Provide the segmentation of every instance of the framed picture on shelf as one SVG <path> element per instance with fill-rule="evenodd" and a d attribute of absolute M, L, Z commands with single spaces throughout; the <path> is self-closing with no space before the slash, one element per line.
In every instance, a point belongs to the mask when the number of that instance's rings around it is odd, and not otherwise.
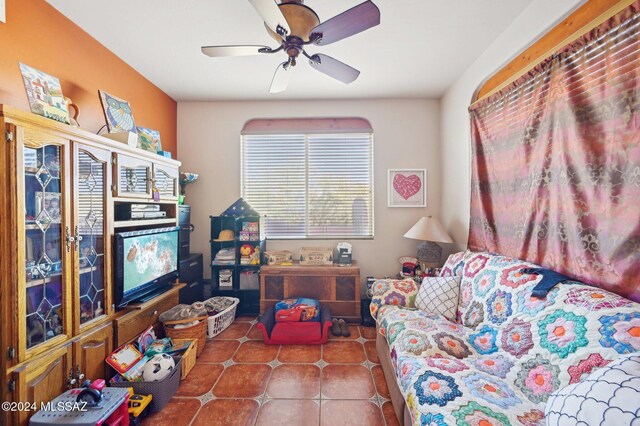
<path fill-rule="evenodd" d="M 23 158 L 24 168 L 25 172 L 30 173 L 36 173 L 38 169 L 38 165 L 37 150 L 32 148 L 24 147 Z"/>
<path fill-rule="evenodd" d="M 70 124 L 69 115 L 66 101 L 63 95 L 59 79 L 22 63 L 18 63 L 20 68 L 31 111 L 35 114 L 61 122 L 66 124 Z"/>
<path fill-rule="evenodd" d="M 46 210 L 51 219 L 52 223 L 61 223 L 61 193 L 45 192 L 37 191 L 35 194 L 35 217 L 38 218 L 42 210 Z"/>
<path fill-rule="evenodd" d="M 157 153 L 162 150 L 160 135 L 159 131 L 138 126 L 137 128 L 138 132 L 138 143 L 137 147 L 150 152 Z"/>
<path fill-rule="evenodd" d="M 388 169 L 388 207 L 426 207 L 426 169 Z"/>
<path fill-rule="evenodd" d="M 130 104 L 126 101 L 101 90 L 99 90 L 99 94 L 109 133 L 113 133 L 128 132 L 137 133 L 137 129 L 134 120 Z"/>

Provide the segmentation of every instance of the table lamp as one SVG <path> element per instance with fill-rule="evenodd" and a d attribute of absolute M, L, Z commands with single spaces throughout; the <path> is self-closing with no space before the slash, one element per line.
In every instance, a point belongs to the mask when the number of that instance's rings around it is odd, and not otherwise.
<path fill-rule="evenodd" d="M 418 247 L 418 253 L 417 257 L 421 264 L 423 272 L 428 265 L 437 267 L 441 267 L 442 248 L 436 243 L 454 243 L 438 220 L 430 216 L 423 217 L 408 231 L 404 235 L 404 237 L 424 241 Z"/>

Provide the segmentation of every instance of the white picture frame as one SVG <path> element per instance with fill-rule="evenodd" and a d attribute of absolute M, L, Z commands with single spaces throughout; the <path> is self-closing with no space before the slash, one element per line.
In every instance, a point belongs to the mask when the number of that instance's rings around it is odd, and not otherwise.
<path fill-rule="evenodd" d="M 388 169 L 388 198 L 388 207 L 426 207 L 427 199 L 427 194 L 426 190 L 427 182 L 427 173 L 426 169 Z"/>

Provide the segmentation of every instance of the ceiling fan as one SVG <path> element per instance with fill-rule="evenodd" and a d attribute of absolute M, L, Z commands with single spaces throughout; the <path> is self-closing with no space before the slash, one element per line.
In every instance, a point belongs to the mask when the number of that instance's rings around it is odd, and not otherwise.
<path fill-rule="evenodd" d="M 372 1 L 366 1 L 322 23 L 317 14 L 300 0 L 284 0 L 278 4 L 273 0 L 248 0 L 264 21 L 267 32 L 281 45 L 275 49 L 268 46 L 254 45 L 202 46 L 201 51 L 211 57 L 244 56 L 275 53 L 283 50 L 289 58 L 276 69 L 270 88 L 270 93 L 278 93 L 285 90 L 291 76 L 291 70 L 297 63 L 297 58 L 301 54 L 308 59 L 312 67 L 329 76 L 347 84 L 351 83 L 358 78 L 360 71 L 338 60 L 323 54 L 308 54 L 304 48 L 308 45 L 327 45 L 359 33 L 380 24 L 380 11 Z"/>

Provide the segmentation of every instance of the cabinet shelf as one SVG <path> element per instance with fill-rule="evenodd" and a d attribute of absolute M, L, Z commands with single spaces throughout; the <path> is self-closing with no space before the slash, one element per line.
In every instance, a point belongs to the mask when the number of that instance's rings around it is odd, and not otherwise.
<path fill-rule="evenodd" d="M 25 224 L 25 230 L 41 230 L 39 226 L 35 223 L 34 222 L 30 222 Z M 61 224 L 60 222 L 52 222 L 49 226 L 48 228 L 50 228 L 58 226 L 59 226 L 60 228 Z"/>
<path fill-rule="evenodd" d="M 26 281 L 26 288 L 34 287 L 52 282 L 54 278 L 62 276 L 62 272 L 58 273 L 52 274 L 45 278 L 37 278 Z M 79 269 L 79 274 L 81 275 L 92 271 L 96 269 L 92 267 L 85 267 Z"/>
<path fill-rule="evenodd" d="M 140 226 L 158 225 L 167 224 L 176 224 L 177 222 L 176 218 L 167 218 L 163 219 L 138 220 L 118 221 L 114 221 L 114 228 L 124 228 Z"/>

